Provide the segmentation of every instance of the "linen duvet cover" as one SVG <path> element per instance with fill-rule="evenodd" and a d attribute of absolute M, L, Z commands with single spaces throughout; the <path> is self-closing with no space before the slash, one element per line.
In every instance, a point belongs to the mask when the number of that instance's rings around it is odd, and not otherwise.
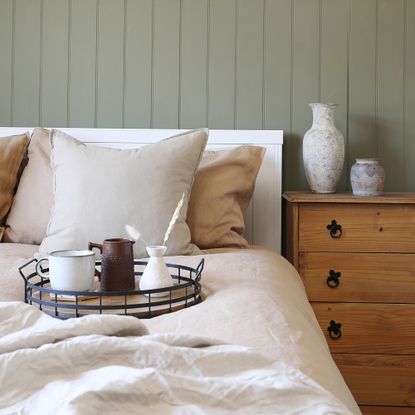
<path fill-rule="evenodd" d="M 35 407 L 49 413 L 100 413 L 105 407 L 112 413 L 195 413 L 346 414 L 361 413 L 331 357 L 325 340 L 309 304 L 299 275 L 285 259 L 267 250 L 251 248 L 244 250 L 213 250 L 205 255 L 206 262 L 202 277 L 203 301 L 198 305 L 172 313 L 141 321 L 132 317 L 90 316 L 63 322 L 51 318 L 30 306 L 19 303 L 2 303 L 0 309 L 0 413 L 30 413 Z M 0 294 L 0 300 L 22 300 L 23 286 L 16 267 L 37 251 L 37 247 L 22 246 L 22 252 L 0 243 L 0 278 L 5 288 Z M 201 256 L 168 258 L 168 262 L 198 265 Z"/>

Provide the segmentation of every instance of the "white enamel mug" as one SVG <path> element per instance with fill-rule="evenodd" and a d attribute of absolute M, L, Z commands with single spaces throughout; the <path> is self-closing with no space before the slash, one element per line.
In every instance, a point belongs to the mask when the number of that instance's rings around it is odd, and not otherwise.
<path fill-rule="evenodd" d="M 93 286 L 95 271 L 95 252 L 88 250 L 61 250 L 50 252 L 47 257 L 39 260 L 36 265 L 36 271 L 41 277 L 49 278 L 52 288 L 56 290 L 73 291 L 85 291 L 90 290 Z M 43 261 L 49 261 L 49 274 L 44 274 L 41 269 L 40 266 Z"/>

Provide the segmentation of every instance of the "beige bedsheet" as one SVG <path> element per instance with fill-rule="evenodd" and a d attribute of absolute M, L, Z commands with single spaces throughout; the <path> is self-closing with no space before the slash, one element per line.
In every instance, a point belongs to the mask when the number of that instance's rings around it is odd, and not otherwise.
<path fill-rule="evenodd" d="M 330 355 L 327 344 L 306 297 L 303 285 L 297 272 L 284 258 L 267 250 L 253 248 L 245 250 L 212 251 L 205 255 L 206 262 L 202 277 L 203 293 L 203 302 L 187 309 L 144 321 L 151 333 L 183 333 L 216 338 L 226 342 L 248 346 L 266 355 L 294 366 L 311 377 L 345 403 L 352 412 L 361 413 Z M 29 248 L 7 258 L 3 253 L 8 249 L 0 244 L 0 277 L 3 284 L 8 288 L 0 293 L 0 300 L 9 300 L 22 299 L 22 287 L 20 281 L 15 285 L 18 278 L 16 268 L 28 252 Z M 195 266 L 200 262 L 201 256 L 168 258 L 168 262 L 176 262 Z M 37 247 L 32 247 L 33 253 L 37 251 Z"/>

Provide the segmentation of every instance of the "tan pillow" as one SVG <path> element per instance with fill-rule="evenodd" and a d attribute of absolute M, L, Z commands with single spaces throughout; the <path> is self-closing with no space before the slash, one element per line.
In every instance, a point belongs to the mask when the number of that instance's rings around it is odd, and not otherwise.
<path fill-rule="evenodd" d="M 3 240 L 7 242 L 17 242 L 27 244 L 40 244 L 46 234 L 46 230 L 50 217 L 51 208 L 53 203 L 53 190 L 52 186 L 53 174 L 50 161 L 50 147 L 49 130 L 40 128 L 36 128 L 32 134 L 28 150 L 29 161 L 23 172 L 10 212 L 7 219 L 7 226 Z"/>
<path fill-rule="evenodd" d="M 125 225 L 128 224 L 138 228 L 147 244 L 161 244 L 172 215 L 184 192 L 186 197 L 176 225 L 167 244 L 169 255 L 190 254 L 200 251 L 190 243 L 190 232 L 185 220 L 187 212 L 188 198 L 196 170 L 207 141 L 207 130 L 196 130 L 136 149 L 122 150 L 102 147 L 88 146 L 57 130 L 51 130 L 52 154 L 52 167 L 54 171 L 54 203 L 46 236 L 40 247 L 40 252 L 44 253 L 59 249 L 81 249 L 86 247 L 89 241 L 101 243 L 106 238 L 126 236 Z M 137 242 L 134 246 L 135 257 L 146 257 L 144 244 Z"/>
<path fill-rule="evenodd" d="M 15 189 L 17 184 L 19 170 L 27 148 L 30 138 L 28 133 L 5 137 L 0 137 L 0 224 L 4 222 L 6 216 L 11 206 Z"/>
<path fill-rule="evenodd" d="M 228 150 L 212 151 L 205 152 L 196 175 L 189 204 L 187 220 L 192 236 L 192 242 L 202 249 L 221 247 L 245 247 L 249 244 L 242 235 L 245 229 L 244 214 L 251 200 L 257 175 L 265 152 L 265 148 L 254 146 L 240 146 Z"/>

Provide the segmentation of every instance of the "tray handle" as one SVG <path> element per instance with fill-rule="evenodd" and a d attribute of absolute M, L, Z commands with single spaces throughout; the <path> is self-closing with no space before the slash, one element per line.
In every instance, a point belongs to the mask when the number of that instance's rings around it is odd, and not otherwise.
<path fill-rule="evenodd" d="M 200 262 L 196 268 L 196 278 L 199 279 L 201 278 L 201 274 L 204 268 L 205 259 L 203 257 Z"/>
<path fill-rule="evenodd" d="M 35 257 L 28 262 L 24 264 L 18 268 L 19 273 L 25 282 L 26 283 L 29 281 L 25 275 L 24 276 L 23 269 L 27 267 L 34 262 L 37 262 L 37 260 Z"/>

